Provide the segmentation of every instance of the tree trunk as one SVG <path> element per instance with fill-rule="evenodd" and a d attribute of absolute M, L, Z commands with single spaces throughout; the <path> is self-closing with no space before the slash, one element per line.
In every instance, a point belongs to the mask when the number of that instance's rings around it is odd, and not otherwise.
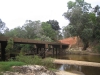
<path fill-rule="evenodd" d="M 84 41 L 84 46 L 82 50 L 86 50 L 89 46 L 89 45 L 88 41 Z"/>

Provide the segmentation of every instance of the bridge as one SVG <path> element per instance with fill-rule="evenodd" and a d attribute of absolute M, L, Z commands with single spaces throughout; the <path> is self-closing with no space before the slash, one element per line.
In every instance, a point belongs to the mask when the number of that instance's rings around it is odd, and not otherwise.
<path fill-rule="evenodd" d="M 57 57 L 58 53 L 58 50 L 60 53 L 60 51 L 69 47 L 69 45 L 68 44 L 64 44 L 59 42 L 53 42 L 39 41 L 31 39 L 17 38 L 12 38 L 14 43 L 15 45 L 15 43 L 22 44 L 33 44 L 34 45 L 38 55 L 39 50 L 43 50 L 42 51 L 44 55 L 45 58 L 45 50 L 51 48 L 53 50 L 53 54 L 52 52 L 53 56 L 56 55 Z M 1 50 L 1 60 L 3 60 L 3 62 L 6 58 L 5 53 L 5 49 L 7 45 L 7 41 L 11 38 L 9 37 L 0 36 Z M 55 51 L 55 52 L 54 53 L 54 51 Z"/>

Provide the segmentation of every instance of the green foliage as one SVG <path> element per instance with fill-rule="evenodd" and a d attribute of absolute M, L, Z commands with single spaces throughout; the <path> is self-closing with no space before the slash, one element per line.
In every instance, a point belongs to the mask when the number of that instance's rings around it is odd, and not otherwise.
<path fill-rule="evenodd" d="M 46 41 L 51 42 L 52 41 L 51 38 L 46 36 L 47 35 L 42 35 L 40 39 L 42 41 Z"/>
<path fill-rule="evenodd" d="M 21 27 L 17 27 L 15 28 L 10 30 L 7 28 L 4 32 L 5 36 L 14 37 L 22 37 L 23 33 L 22 32 Z"/>
<path fill-rule="evenodd" d="M 13 37 L 25 38 L 34 39 L 38 37 L 41 37 L 40 33 L 41 34 L 42 33 L 41 22 L 39 21 L 35 21 L 27 20 L 23 26 L 21 27 L 17 27 L 13 29 L 5 31 L 5 33 L 4 33 L 6 36 Z"/>
<path fill-rule="evenodd" d="M 23 37 L 27 38 L 31 39 L 29 38 L 34 39 L 40 37 L 41 37 L 42 32 L 41 23 L 40 21 L 35 21 L 27 20 L 25 24 L 22 26 L 22 30 L 24 31 L 25 36 Z"/>
<path fill-rule="evenodd" d="M 83 39 L 87 40 L 88 38 L 88 42 L 89 41 L 93 34 L 93 30 L 88 28 L 85 28 L 82 32 L 82 36 L 81 34 L 82 38 Z"/>
<path fill-rule="evenodd" d="M 65 18 L 66 18 L 70 21 L 69 25 L 64 28 L 63 27 L 64 35 L 68 34 L 66 35 L 70 34 L 72 36 L 79 36 L 83 42 L 84 46 L 83 50 L 84 49 L 87 50 L 85 49 L 89 46 L 89 42 L 98 41 L 99 43 L 100 37 L 100 6 L 98 5 L 94 8 L 91 7 L 91 4 L 88 3 L 83 0 L 77 0 L 74 2 L 70 1 L 66 4 L 68 4 L 68 11 L 63 14 Z M 91 8 L 92 10 L 92 11 L 90 10 Z"/>
<path fill-rule="evenodd" d="M 10 30 L 8 29 L 5 30 L 4 33 L 5 36 L 13 37 L 24 38 L 32 39 L 44 41 L 54 41 L 54 39 L 58 39 L 56 38 L 60 36 L 61 38 L 61 35 L 58 30 L 60 29 L 59 24 L 56 20 L 51 20 L 47 22 L 49 23 L 45 22 L 40 22 L 39 20 L 37 21 L 26 20 L 25 24 L 21 27 L 17 27 L 13 29 Z"/>
<path fill-rule="evenodd" d="M 22 51 L 25 53 L 27 53 L 33 49 L 33 45 L 29 44 L 20 44 L 21 50 Z"/>
<path fill-rule="evenodd" d="M 41 58 L 37 56 L 31 57 L 33 56 L 30 56 L 20 55 L 16 57 L 16 60 L 22 62 L 26 63 L 27 64 L 37 65 L 35 64 L 40 65 L 41 65 L 42 58 Z"/>
<path fill-rule="evenodd" d="M 68 9 L 71 9 L 74 5 L 75 7 L 75 2 L 71 1 L 70 0 L 67 4 Z"/>
<path fill-rule="evenodd" d="M 42 27 L 44 36 L 46 36 L 52 39 L 56 37 L 56 31 L 53 29 L 52 29 L 51 25 L 45 22 L 42 22 Z"/>
<path fill-rule="evenodd" d="M 4 32 L 5 36 L 14 37 L 24 38 L 33 39 L 45 41 L 51 41 L 58 38 L 56 37 L 60 34 L 56 31 L 60 29 L 57 21 L 55 20 L 50 20 L 50 24 L 46 22 L 35 21 L 27 20 L 23 26 L 21 27 L 17 27 L 13 29 L 9 30 L 10 29 L 7 29 L 4 31 L 5 33 Z M 51 24 L 52 22 L 52 26 Z"/>
<path fill-rule="evenodd" d="M 55 69 L 53 68 L 55 68 L 55 64 L 54 66 L 53 61 L 54 59 L 50 57 L 45 58 L 42 62 L 44 64 L 41 64 L 47 67 Z"/>
<path fill-rule="evenodd" d="M 10 38 L 7 43 L 7 45 L 5 49 L 6 50 L 6 54 L 9 60 L 10 54 L 11 53 L 13 49 L 13 43 L 14 45 L 13 40 L 14 39 Z"/>
<path fill-rule="evenodd" d="M 7 43 L 6 50 L 7 52 L 11 52 L 9 51 L 13 49 L 13 43 L 14 45 L 13 40 L 14 39 L 10 38 Z"/>
<path fill-rule="evenodd" d="M 84 46 L 83 50 L 84 49 L 85 49 L 85 51 L 88 46 L 88 44 L 91 39 L 93 35 L 93 32 L 94 28 L 93 28 L 95 24 L 94 25 L 95 21 L 94 22 L 95 19 L 95 15 L 89 11 L 91 7 L 92 6 L 88 3 L 84 2 L 84 0 L 76 0 L 75 2 L 69 1 L 68 4 L 68 11 L 63 14 L 65 18 L 67 18 L 70 22 L 68 26 L 67 25 L 67 30 L 71 36 L 79 36 L 83 42 Z"/>
<path fill-rule="evenodd" d="M 5 62 L 0 62 L 0 72 L 3 71 L 7 71 L 11 70 L 11 67 L 14 66 L 18 66 L 25 65 L 25 63 L 16 61 L 9 61 Z"/>
<path fill-rule="evenodd" d="M 70 30 L 69 32 L 70 26 L 69 24 L 68 26 L 64 26 L 62 29 L 63 36 L 64 38 L 69 37 L 71 37 Z"/>
<path fill-rule="evenodd" d="M 56 30 L 60 30 L 60 29 L 58 21 L 54 20 L 50 20 L 46 22 L 51 25 L 52 29 Z"/>
<path fill-rule="evenodd" d="M 31 39 L 43 41 L 49 41 L 49 42 L 53 41 L 58 38 L 61 37 L 61 33 L 60 32 L 53 29 L 51 25 L 46 22 L 35 21 L 27 20 L 23 26 L 21 27 L 17 27 L 13 29 L 10 30 L 8 29 L 5 30 L 4 33 L 5 36 L 21 38 Z M 31 45 L 27 44 L 14 44 L 13 48 L 15 49 L 13 51 L 11 47 L 12 45 L 9 43 L 6 48 L 6 53 L 7 51 L 8 55 L 12 52 L 15 52 L 16 54 L 21 50 L 22 50 L 27 53 L 32 51 L 34 47 L 33 47 L 31 43 Z M 53 22 L 58 25 L 57 26 L 59 28 L 58 22 L 56 21 Z M 55 24 L 54 27 L 56 27 L 56 26 Z"/>
<path fill-rule="evenodd" d="M 100 53 L 100 43 L 94 47 L 94 51 L 98 53 Z"/>
<path fill-rule="evenodd" d="M 96 5 L 94 9 L 94 11 L 96 14 L 96 15 L 100 16 L 100 6 L 98 5 Z"/>
<path fill-rule="evenodd" d="M 22 51 L 19 55 L 19 56 L 16 57 L 16 60 L 22 62 L 27 63 L 25 64 L 37 65 L 41 65 L 45 66 L 49 68 L 55 68 L 54 64 L 53 63 L 53 58 L 49 58 L 51 57 L 44 59 L 43 59 L 40 57 L 36 55 L 32 56 L 27 56 L 23 55 Z"/>
<path fill-rule="evenodd" d="M 56 67 L 55 66 L 52 62 L 53 62 L 53 59 L 49 57 L 50 58 L 43 59 L 40 57 L 35 55 L 34 57 L 30 56 L 25 56 L 21 54 L 20 55 L 16 57 L 16 60 L 18 61 L 10 61 L 4 62 L 0 62 L 0 72 L 7 71 L 11 71 L 12 70 L 11 67 L 14 66 L 18 66 L 27 65 L 25 64 L 30 65 L 30 64 L 33 65 L 40 65 L 45 66 L 51 70 L 52 70 Z"/>
<path fill-rule="evenodd" d="M 94 41 L 97 40 L 99 41 L 100 39 L 100 16 L 97 16 L 94 28 L 93 33 L 93 39 Z"/>
<path fill-rule="evenodd" d="M 59 23 L 55 20 L 50 20 L 46 22 L 44 22 L 42 23 L 42 27 L 44 31 L 44 35 L 48 36 L 53 40 L 55 41 L 61 39 L 62 37 L 62 35 L 60 31 L 58 30 L 60 30 Z"/>

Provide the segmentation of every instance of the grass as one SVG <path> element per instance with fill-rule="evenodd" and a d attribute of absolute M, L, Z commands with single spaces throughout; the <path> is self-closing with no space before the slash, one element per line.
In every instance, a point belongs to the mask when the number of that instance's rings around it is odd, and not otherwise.
<path fill-rule="evenodd" d="M 25 63 L 16 61 L 4 61 L 6 62 L 3 61 L 1 62 L 0 63 L 0 72 L 6 71 L 10 71 L 12 66 L 20 66 L 25 65 Z"/>
<path fill-rule="evenodd" d="M 29 65 L 41 65 L 46 67 L 50 70 L 54 70 L 55 68 L 55 64 L 51 63 L 53 62 L 53 58 L 49 58 L 51 57 L 44 59 L 41 58 L 41 57 L 34 55 L 36 56 L 30 56 L 20 55 L 16 57 L 16 61 L 11 60 L 13 61 L 7 61 L 3 62 L 5 61 L 0 62 L 0 72 L 11 71 L 12 71 L 11 68 L 12 66 L 16 66 Z"/>
<path fill-rule="evenodd" d="M 55 68 L 55 65 L 53 63 L 53 58 L 47 57 L 49 58 L 43 59 L 40 57 L 36 55 L 33 56 L 35 57 L 30 56 L 20 55 L 16 57 L 16 60 L 22 62 L 27 63 L 25 64 L 36 65 L 40 65 L 44 66 L 48 68 Z"/>
<path fill-rule="evenodd" d="M 40 57 L 35 55 L 34 57 L 32 56 L 31 56 L 20 55 L 16 57 L 16 60 L 22 62 L 27 63 L 25 64 L 36 65 L 42 65 L 41 60 L 42 62 L 42 58 Z"/>

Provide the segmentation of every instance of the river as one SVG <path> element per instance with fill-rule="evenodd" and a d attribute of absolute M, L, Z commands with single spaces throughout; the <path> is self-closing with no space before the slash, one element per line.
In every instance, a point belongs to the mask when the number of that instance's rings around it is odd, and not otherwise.
<path fill-rule="evenodd" d="M 61 70 L 73 72 L 81 72 L 85 74 L 83 75 L 100 75 L 100 67 L 95 67 L 85 66 L 71 65 L 65 64 L 67 65 L 61 64 L 63 65 L 58 65 L 58 69 Z M 98 55 L 65 55 L 63 56 L 62 56 L 57 57 L 61 59 L 72 60 L 84 61 L 93 62 L 99 62 L 100 64 L 100 56 Z"/>

